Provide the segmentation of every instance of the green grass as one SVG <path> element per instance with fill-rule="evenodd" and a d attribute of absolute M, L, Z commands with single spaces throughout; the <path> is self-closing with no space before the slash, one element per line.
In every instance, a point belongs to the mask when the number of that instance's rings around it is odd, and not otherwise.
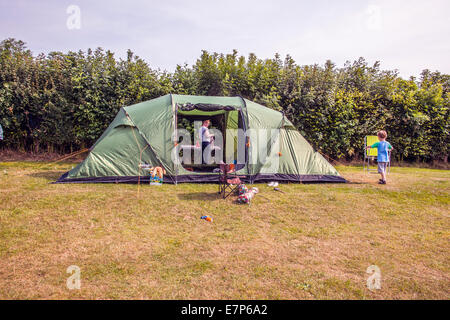
<path fill-rule="evenodd" d="M 378 175 L 364 174 L 360 167 L 336 167 L 352 184 L 284 184 L 280 186 L 285 193 L 276 192 L 264 184 L 256 185 L 261 189 L 250 206 L 236 204 L 233 197 L 223 200 L 217 196 L 217 185 L 189 184 L 155 186 L 114 184 L 50 184 L 74 165 L 24 162 L 0 163 L 0 298 L 39 299 L 133 299 L 422 299 L 448 299 L 450 292 L 450 241 L 450 171 L 410 168 L 392 168 L 387 185 L 377 185 Z M 382 271 L 382 289 L 371 292 L 366 286 L 366 268 L 376 264 Z M 68 290 L 66 286 L 67 268 L 70 264 L 81 267 L 81 290 Z M 212 223 L 199 219 L 203 215 L 210 215 L 215 219 Z"/>

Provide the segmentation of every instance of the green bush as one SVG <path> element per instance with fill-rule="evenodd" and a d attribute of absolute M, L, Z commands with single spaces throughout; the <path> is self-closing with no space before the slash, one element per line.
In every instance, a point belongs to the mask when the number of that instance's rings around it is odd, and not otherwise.
<path fill-rule="evenodd" d="M 204 50 L 193 66 L 178 66 L 173 73 L 151 69 L 146 62 L 129 51 L 126 59 L 116 59 L 112 52 L 101 49 L 66 53 L 58 52 L 33 56 L 22 41 L 7 39 L 0 43 L 0 123 L 4 129 L 3 147 L 31 151 L 69 152 L 92 145 L 112 120 L 120 107 L 151 99 L 169 93 L 204 95 L 242 96 L 283 112 L 317 149 L 333 158 L 351 160 L 362 156 L 363 138 L 385 128 L 388 138 L 395 148 L 394 157 L 399 160 L 421 161 L 444 160 L 448 159 L 449 127 L 450 75 L 424 70 L 419 79 L 401 79 L 395 71 L 380 70 L 378 62 L 371 66 L 362 58 L 338 68 L 329 60 L 323 65 L 299 65 L 288 55 L 283 62 L 278 54 L 272 59 L 258 59 L 253 53 L 246 58 L 234 51 L 230 54 L 209 53 Z"/>

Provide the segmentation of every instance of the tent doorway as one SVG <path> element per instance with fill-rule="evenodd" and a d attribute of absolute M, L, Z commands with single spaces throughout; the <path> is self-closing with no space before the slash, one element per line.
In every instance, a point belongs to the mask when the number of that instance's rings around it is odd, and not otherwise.
<path fill-rule="evenodd" d="M 177 129 L 184 129 L 188 131 L 191 137 L 192 145 L 185 145 L 180 148 L 180 158 L 185 159 L 183 156 L 188 152 L 187 159 L 192 159 L 186 163 L 182 161 L 181 165 L 188 171 L 208 173 L 215 172 L 219 167 L 220 163 L 232 162 L 236 164 L 237 171 L 245 166 L 248 158 L 248 151 L 245 147 L 245 163 L 237 164 L 238 135 L 237 130 L 240 129 L 245 130 L 242 112 L 233 108 L 217 110 L 214 105 L 208 107 L 202 104 L 201 109 L 193 108 L 187 111 L 177 107 L 176 117 Z M 194 152 L 201 153 L 201 143 L 199 130 L 204 120 L 210 120 L 209 130 L 213 132 L 217 130 L 221 133 L 222 143 L 215 142 L 214 149 L 212 153 L 213 158 L 217 155 L 217 159 L 212 160 L 212 164 L 194 162 L 195 156 Z"/>

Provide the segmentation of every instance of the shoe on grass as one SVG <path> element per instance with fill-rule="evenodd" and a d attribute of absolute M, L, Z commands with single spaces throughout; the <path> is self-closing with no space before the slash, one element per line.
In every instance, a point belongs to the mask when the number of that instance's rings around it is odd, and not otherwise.
<path fill-rule="evenodd" d="M 380 179 L 378 183 L 381 184 L 386 184 L 386 182 L 387 181 L 383 180 Z"/>

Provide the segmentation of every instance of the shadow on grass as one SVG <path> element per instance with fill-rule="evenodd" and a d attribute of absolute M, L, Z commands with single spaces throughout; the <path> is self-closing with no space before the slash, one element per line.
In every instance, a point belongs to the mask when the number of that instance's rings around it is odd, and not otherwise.
<path fill-rule="evenodd" d="M 50 182 L 53 182 L 57 180 L 60 176 L 66 172 L 67 171 L 44 171 L 46 172 L 39 171 L 41 172 L 36 172 L 28 174 L 28 176 L 35 178 L 42 178 Z"/>
<path fill-rule="evenodd" d="M 183 193 L 178 195 L 179 200 L 202 200 L 211 201 L 219 199 L 222 199 L 222 195 L 217 192 L 208 192 L 210 193 L 204 192 L 195 192 L 191 193 Z"/>
<path fill-rule="evenodd" d="M 368 182 L 360 181 L 355 181 L 347 180 L 349 181 L 345 184 L 369 184 Z"/>

